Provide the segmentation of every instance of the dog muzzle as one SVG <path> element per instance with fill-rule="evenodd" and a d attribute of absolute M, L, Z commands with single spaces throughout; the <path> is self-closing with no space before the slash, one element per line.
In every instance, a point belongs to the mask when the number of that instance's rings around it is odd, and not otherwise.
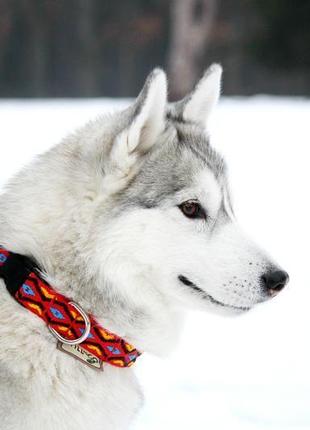
<path fill-rule="evenodd" d="M 33 261 L 25 256 L 11 252 L 0 246 L 0 277 L 4 280 L 7 290 L 19 304 L 43 320 L 57 341 L 57 348 L 67 353 L 93 368 L 98 369 L 103 369 L 103 364 L 107 363 L 119 367 L 130 367 L 141 353 L 122 338 L 102 327 L 96 320 L 92 314 L 87 313 L 76 303 L 67 297 L 57 292 L 41 275 L 39 269 Z"/>

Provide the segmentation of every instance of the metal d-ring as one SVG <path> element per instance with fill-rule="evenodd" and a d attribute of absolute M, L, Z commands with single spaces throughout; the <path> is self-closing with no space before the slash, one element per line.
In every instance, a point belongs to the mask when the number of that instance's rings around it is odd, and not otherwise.
<path fill-rule="evenodd" d="M 82 336 L 76 339 L 70 340 L 63 337 L 52 327 L 48 325 L 48 327 L 52 334 L 61 342 L 68 345 L 76 345 L 80 344 L 85 340 L 86 340 L 90 332 L 91 326 L 91 324 L 88 316 L 80 306 L 74 302 L 69 302 L 68 304 L 74 307 L 80 314 L 83 318 L 85 324 L 85 328 L 83 333 Z"/>

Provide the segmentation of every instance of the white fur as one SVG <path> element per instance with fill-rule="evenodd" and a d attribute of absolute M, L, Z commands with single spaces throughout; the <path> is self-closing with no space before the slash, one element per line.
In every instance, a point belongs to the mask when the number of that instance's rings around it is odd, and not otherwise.
<path fill-rule="evenodd" d="M 166 104 L 166 86 L 163 72 L 156 72 L 150 79 L 140 101 L 138 113 L 133 115 L 137 106 L 91 123 L 36 160 L 13 179 L 0 199 L 0 243 L 10 250 L 33 256 L 46 271 L 49 281 L 57 290 L 78 302 L 85 310 L 94 314 L 103 326 L 123 337 L 141 350 L 159 355 L 166 355 L 177 342 L 185 310 L 189 308 L 232 311 L 233 307 L 250 307 L 263 299 L 258 278 L 270 260 L 241 233 L 232 219 L 223 226 L 217 218 L 222 204 L 223 187 L 208 168 L 200 170 L 190 186 L 152 209 L 129 207 L 116 217 L 115 193 L 127 185 L 143 161 L 143 154 L 153 146 L 163 129 Z M 94 430 L 126 430 L 142 402 L 141 391 L 134 375 L 134 368 L 120 369 L 107 365 L 103 373 L 98 373 L 57 350 L 55 340 L 41 320 L 24 309 L 11 298 L 0 280 L 0 414 L 1 428 L 9 430 L 80 430 L 87 428 Z M 187 109 L 187 115 L 203 121 L 218 97 L 219 69 L 215 69 L 202 83 Z M 185 200 L 196 198 L 203 203 L 211 220 L 208 224 L 200 221 L 194 223 L 183 215 L 177 206 Z M 177 280 L 179 273 L 186 275 L 215 299 L 231 307 L 225 308 L 205 300 Z M 207 102 L 203 103 L 202 89 L 206 90 Z"/>
<path fill-rule="evenodd" d="M 167 87 L 166 76 L 162 70 L 158 69 L 153 71 L 149 78 L 145 88 L 138 98 L 137 103 L 139 103 L 139 99 L 143 98 L 141 110 L 131 123 L 116 139 L 111 152 L 110 166 L 114 166 L 121 171 L 123 175 L 127 176 L 132 167 L 141 153 L 147 152 L 156 141 L 163 130 L 165 125 L 165 114 L 167 102 Z"/>
<path fill-rule="evenodd" d="M 212 111 L 216 105 L 220 97 L 221 85 L 222 67 L 217 64 L 213 64 L 206 72 L 197 85 L 194 91 L 189 97 L 188 101 L 185 106 L 183 114 L 184 119 L 190 121 L 195 122 L 206 128 Z"/>

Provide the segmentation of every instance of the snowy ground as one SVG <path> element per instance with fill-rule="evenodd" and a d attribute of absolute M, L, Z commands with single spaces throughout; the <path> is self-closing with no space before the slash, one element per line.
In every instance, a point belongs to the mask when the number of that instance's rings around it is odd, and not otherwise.
<path fill-rule="evenodd" d="M 310 254 L 308 250 L 310 210 L 309 198 L 310 164 L 310 100 L 256 97 L 248 99 L 223 99 L 213 119 L 213 144 L 225 154 L 229 165 L 236 211 L 240 222 L 282 265 L 289 272 L 291 280 L 287 289 L 270 303 L 259 306 L 247 315 L 233 319 L 200 314 L 190 315 L 180 347 L 168 360 L 161 360 L 146 356 L 142 357 L 136 367 L 146 394 L 146 404 L 133 430 L 150 430 L 183 428 L 219 430 L 301 430 L 310 428 Z M 119 101 L 98 99 L 87 101 L 42 101 L 38 102 L 0 101 L 0 186 L 13 173 L 36 154 L 56 143 L 68 132 L 100 113 L 125 104 Z M 184 354 L 192 348 L 192 355 Z"/>

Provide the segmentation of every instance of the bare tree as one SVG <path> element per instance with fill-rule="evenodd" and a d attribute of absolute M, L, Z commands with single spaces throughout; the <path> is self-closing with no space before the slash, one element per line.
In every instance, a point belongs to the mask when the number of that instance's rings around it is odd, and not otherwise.
<path fill-rule="evenodd" d="M 171 26 L 170 45 L 168 53 L 168 67 L 171 85 L 171 96 L 175 99 L 182 97 L 185 93 L 191 89 L 200 72 L 199 67 L 199 63 L 207 46 L 215 16 L 217 0 L 172 0 L 170 13 L 171 19 Z"/>

